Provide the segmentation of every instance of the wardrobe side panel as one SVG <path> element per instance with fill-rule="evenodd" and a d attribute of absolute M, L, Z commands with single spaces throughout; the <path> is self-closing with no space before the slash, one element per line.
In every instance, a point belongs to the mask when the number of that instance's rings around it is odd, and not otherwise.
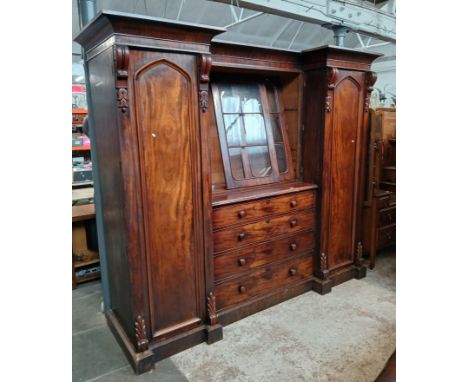
<path fill-rule="evenodd" d="M 91 88 L 88 102 L 92 102 L 92 110 L 91 117 L 95 140 L 91 142 L 97 157 L 92 166 L 97 166 L 101 190 L 104 233 L 109 279 L 109 287 L 111 302 L 110 306 L 128 333 L 133 334 L 133 319 L 131 301 L 131 285 L 127 250 L 128 246 L 124 208 L 125 204 L 125 197 L 122 184 L 121 169 L 120 145 L 118 127 L 118 115 L 120 111 L 117 107 L 115 79 L 113 71 L 114 64 L 112 47 L 90 59 L 88 66 Z"/>

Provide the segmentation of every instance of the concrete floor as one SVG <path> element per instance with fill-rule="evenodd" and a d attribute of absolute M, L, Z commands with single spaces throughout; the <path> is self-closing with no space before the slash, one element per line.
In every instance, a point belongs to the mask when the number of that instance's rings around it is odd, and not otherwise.
<path fill-rule="evenodd" d="M 395 349 L 395 251 L 387 251 L 378 256 L 376 269 L 368 272 L 368 276 L 361 280 L 353 280 L 333 288 L 332 293 L 324 296 L 309 292 L 239 321 L 224 328 L 224 340 L 211 345 L 201 344 L 158 363 L 153 371 L 139 376 L 135 376 L 124 355 L 107 326 L 101 311 L 102 292 L 100 283 L 96 282 L 80 285 L 73 293 L 73 381 L 95 381 L 106 382 L 141 381 L 174 382 L 184 381 L 197 382 L 266 381 L 271 382 L 320 381 L 373 382 Z"/>

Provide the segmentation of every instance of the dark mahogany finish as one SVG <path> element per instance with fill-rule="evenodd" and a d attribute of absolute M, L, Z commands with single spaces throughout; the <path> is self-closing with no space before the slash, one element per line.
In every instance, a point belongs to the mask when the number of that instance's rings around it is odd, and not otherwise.
<path fill-rule="evenodd" d="M 353 277 L 363 277 L 360 210 L 363 198 L 363 156 L 366 143 L 363 127 L 367 122 L 368 104 L 375 75 L 368 70 L 376 55 L 329 47 L 303 53 L 211 42 L 223 29 L 200 26 L 154 18 L 104 12 L 88 25 L 76 39 L 84 47 L 90 80 L 89 101 L 91 108 L 90 118 L 96 133 L 97 165 L 101 178 L 104 230 L 110 278 L 111 309 L 106 314 L 111 328 L 137 373 L 149 370 L 155 362 L 203 341 L 210 343 L 222 339 L 222 326 L 311 289 L 325 294 L 334 285 Z M 213 99 L 210 82 L 237 79 L 275 84 L 289 173 L 268 184 L 262 182 L 233 189 L 227 188 L 216 121 L 216 103 Z M 386 222 L 394 218 L 391 212 L 383 211 L 379 218 Z"/>
<path fill-rule="evenodd" d="M 370 111 L 368 159 L 366 201 L 363 211 L 364 219 L 364 249 L 369 255 L 369 268 L 374 269 L 376 262 L 376 252 L 385 247 L 396 243 L 396 117 L 396 108 L 380 108 Z"/>

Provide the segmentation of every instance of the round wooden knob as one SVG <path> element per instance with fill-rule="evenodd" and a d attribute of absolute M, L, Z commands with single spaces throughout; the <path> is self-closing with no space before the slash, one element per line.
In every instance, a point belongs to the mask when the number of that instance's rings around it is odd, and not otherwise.
<path fill-rule="evenodd" d="M 298 222 L 297 219 L 294 219 L 290 221 L 290 225 L 291 227 L 295 227 L 296 226 Z"/>
<path fill-rule="evenodd" d="M 239 218 L 243 218 L 246 214 L 247 213 L 243 210 L 242 210 L 238 212 L 238 216 Z"/>
<path fill-rule="evenodd" d="M 297 270 L 295 268 L 291 268 L 289 271 L 290 276 L 293 276 L 297 274 Z"/>
<path fill-rule="evenodd" d="M 245 232 L 241 232 L 238 236 L 239 241 L 240 241 L 244 240 L 246 236 Z"/>
<path fill-rule="evenodd" d="M 246 287 L 242 285 L 242 286 L 239 287 L 239 292 L 241 293 L 245 293 L 246 291 Z"/>
<path fill-rule="evenodd" d="M 296 250 L 297 246 L 296 243 L 291 243 L 289 246 L 290 250 L 292 251 Z"/>
<path fill-rule="evenodd" d="M 238 261 L 239 265 L 242 266 L 246 264 L 246 260 L 244 258 L 240 258 Z"/>
<path fill-rule="evenodd" d="M 290 203 L 290 206 L 293 208 L 297 206 L 297 202 L 294 200 L 293 199 Z"/>

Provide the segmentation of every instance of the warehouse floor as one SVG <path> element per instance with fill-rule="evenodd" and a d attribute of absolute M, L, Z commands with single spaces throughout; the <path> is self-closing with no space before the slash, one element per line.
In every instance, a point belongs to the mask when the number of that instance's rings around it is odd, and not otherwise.
<path fill-rule="evenodd" d="M 198 382 L 264 381 L 273 382 L 319 381 L 348 382 L 373 382 L 395 349 L 395 305 L 396 301 L 395 284 L 395 250 L 388 250 L 378 256 L 376 269 L 368 272 L 368 276 L 361 280 L 351 280 L 334 288 L 330 294 L 321 296 L 314 292 L 309 292 L 239 321 L 224 328 L 224 339 L 212 345 L 201 344 L 178 354 L 157 364 L 153 371 L 136 377 L 107 326 L 101 310 L 102 291 L 100 283 L 96 282 L 80 285 L 73 293 L 73 381 L 87 381 L 112 382 L 135 381 L 175 382 L 183 381 Z"/>

